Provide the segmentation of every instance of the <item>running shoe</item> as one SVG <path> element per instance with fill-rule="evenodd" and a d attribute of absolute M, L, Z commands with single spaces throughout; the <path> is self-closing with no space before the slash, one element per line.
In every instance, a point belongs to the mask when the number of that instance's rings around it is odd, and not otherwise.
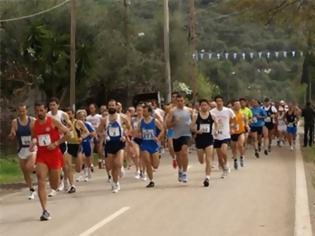
<path fill-rule="evenodd" d="M 268 150 L 264 150 L 264 154 L 267 155 L 268 155 Z"/>
<path fill-rule="evenodd" d="M 76 178 L 76 182 L 83 182 L 84 180 L 84 178 L 82 174 L 80 173 L 78 177 Z"/>
<path fill-rule="evenodd" d="M 156 184 L 152 181 L 150 181 L 150 183 L 145 187 L 148 188 L 153 188 L 155 185 Z"/>
<path fill-rule="evenodd" d="M 118 193 L 120 189 L 120 187 L 119 183 L 115 184 L 117 183 L 113 183 L 112 186 L 112 192 L 114 193 Z"/>
<path fill-rule="evenodd" d="M 34 191 L 30 191 L 28 198 L 30 200 L 34 200 L 36 195 L 35 189 Z"/>
<path fill-rule="evenodd" d="M 256 150 L 255 155 L 256 156 L 254 157 L 259 158 L 259 154 Z"/>
<path fill-rule="evenodd" d="M 242 157 L 240 157 L 240 166 L 243 167 L 244 167 L 244 158 Z"/>
<path fill-rule="evenodd" d="M 294 148 L 291 144 L 290 149 L 292 152 L 294 149 Z"/>
<path fill-rule="evenodd" d="M 138 179 L 140 179 L 141 175 L 140 177 L 140 172 L 138 170 L 135 174 L 135 178 Z"/>
<path fill-rule="evenodd" d="M 58 186 L 57 191 L 63 191 L 65 187 L 64 184 L 63 180 L 62 182 L 61 180 L 59 187 Z"/>
<path fill-rule="evenodd" d="M 147 180 L 146 175 L 145 173 L 141 172 L 140 173 L 140 178 L 142 181 L 146 181 Z"/>
<path fill-rule="evenodd" d="M 50 213 L 46 210 L 45 209 L 40 217 L 40 221 L 47 221 L 51 219 Z"/>
<path fill-rule="evenodd" d="M 75 193 L 76 191 L 76 187 L 75 186 L 71 186 L 67 193 L 72 194 L 70 193 Z"/>
<path fill-rule="evenodd" d="M 187 183 L 188 182 L 188 178 L 187 173 L 183 172 L 182 175 L 182 181 L 183 183 Z"/>
<path fill-rule="evenodd" d="M 270 154 L 271 150 L 271 146 L 268 147 L 268 151 Z"/>
<path fill-rule="evenodd" d="M 225 172 L 227 171 L 223 170 L 221 177 L 223 180 L 226 176 L 226 173 Z"/>
<path fill-rule="evenodd" d="M 182 178 L 183 174 L 182 171 L 178 171 L 178 181 L 181 182 L 182 182 Z"/>
<path fill-rule="evenodd" d="M 206 177 L 203 183 L 204 187 L 209 187 L 209 179 L 207 178 Z"/>
<path fill-rule="evenodd" d="M 95 165 L 91 164 L 91 172 L 94 172 L 94 166 Z"/>
<path fill-rule="evenodd" d="M 48 197 L 53 197 L 57 195 L 57 191 L 53 189 L 52 189 L 50 193 L 49 192 Z"/>
<path fill-rule="evenodd" d="M 238 160 L 236 159 L 234 159 L 234 169 L 237 170 L 238 170 Z"/>

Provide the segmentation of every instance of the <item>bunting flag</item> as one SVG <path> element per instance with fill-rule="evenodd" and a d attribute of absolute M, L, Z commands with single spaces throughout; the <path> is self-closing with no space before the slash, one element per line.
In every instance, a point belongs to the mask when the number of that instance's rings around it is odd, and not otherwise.
<path fill-rule="evenodd" d="M 193 60 L 203 60 L 208 58 L 210 60 L 215 59 L 219 60 L 223 59 L 228 60 L 238 60 L 236 59 L 243 60 L 250 60 L 266 58 L 269 59 L 275 59 L 280 60 L 278 59 L 294 58 L 298 57 L 299 58 L 303 58 L 304 56 L 304 52 L 302 51 L 277 51 L 271 52 L 273 51 L 245 52 L 239 52 L 241 53 L 233 52 L 221 52 L 223 53 L 215 52 L 207 52 L 204 50 L 199 51 L 201 52 L 197 52 L 193 53 Z"/>

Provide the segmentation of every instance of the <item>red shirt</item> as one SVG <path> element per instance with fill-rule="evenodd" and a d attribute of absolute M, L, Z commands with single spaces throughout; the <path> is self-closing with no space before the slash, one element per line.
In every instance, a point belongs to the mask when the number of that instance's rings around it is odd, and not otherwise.
<path fill-rule="evenodd" d="M 57 151 L 59 147 L 53 150 L 48 150 L 47 147 L 48 145 L 57 141 L 60 139 L 60 135 L 58 129 L 58 128 L 53 126 L 52 118 L 47 116 L 45 121 L 44 123 L 40 123 L 38 119 L 35 122 L 33 128 L 33 132 L 37 140 L 38 148 L 38 152 L 42 153 L 43 152 L 52 152 Z"/>

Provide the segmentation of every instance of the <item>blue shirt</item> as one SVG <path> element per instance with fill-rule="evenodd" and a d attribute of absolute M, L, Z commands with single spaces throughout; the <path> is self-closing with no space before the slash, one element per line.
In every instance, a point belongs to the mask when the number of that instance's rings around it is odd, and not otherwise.
<path fill-rule="evenodd" d="M 251 110 L 253 115 L 251 124 L 250 125 L 250 126 L 255 127 L 263 127 L 265 125 L 265 121 L 264 120 L 267 116 L 267 114 L 265 110 L 263 108 L 259 107 L 252 107 Z"/>

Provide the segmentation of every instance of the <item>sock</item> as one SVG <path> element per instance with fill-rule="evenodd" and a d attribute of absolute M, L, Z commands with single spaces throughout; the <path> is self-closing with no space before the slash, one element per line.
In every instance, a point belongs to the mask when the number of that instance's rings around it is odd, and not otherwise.
<path fill-rule="evenodd" d="M 206 175 L 206 179 L 208 179 L 209 181 L 210 177 L 209 175 L 208 175 Z"/>

